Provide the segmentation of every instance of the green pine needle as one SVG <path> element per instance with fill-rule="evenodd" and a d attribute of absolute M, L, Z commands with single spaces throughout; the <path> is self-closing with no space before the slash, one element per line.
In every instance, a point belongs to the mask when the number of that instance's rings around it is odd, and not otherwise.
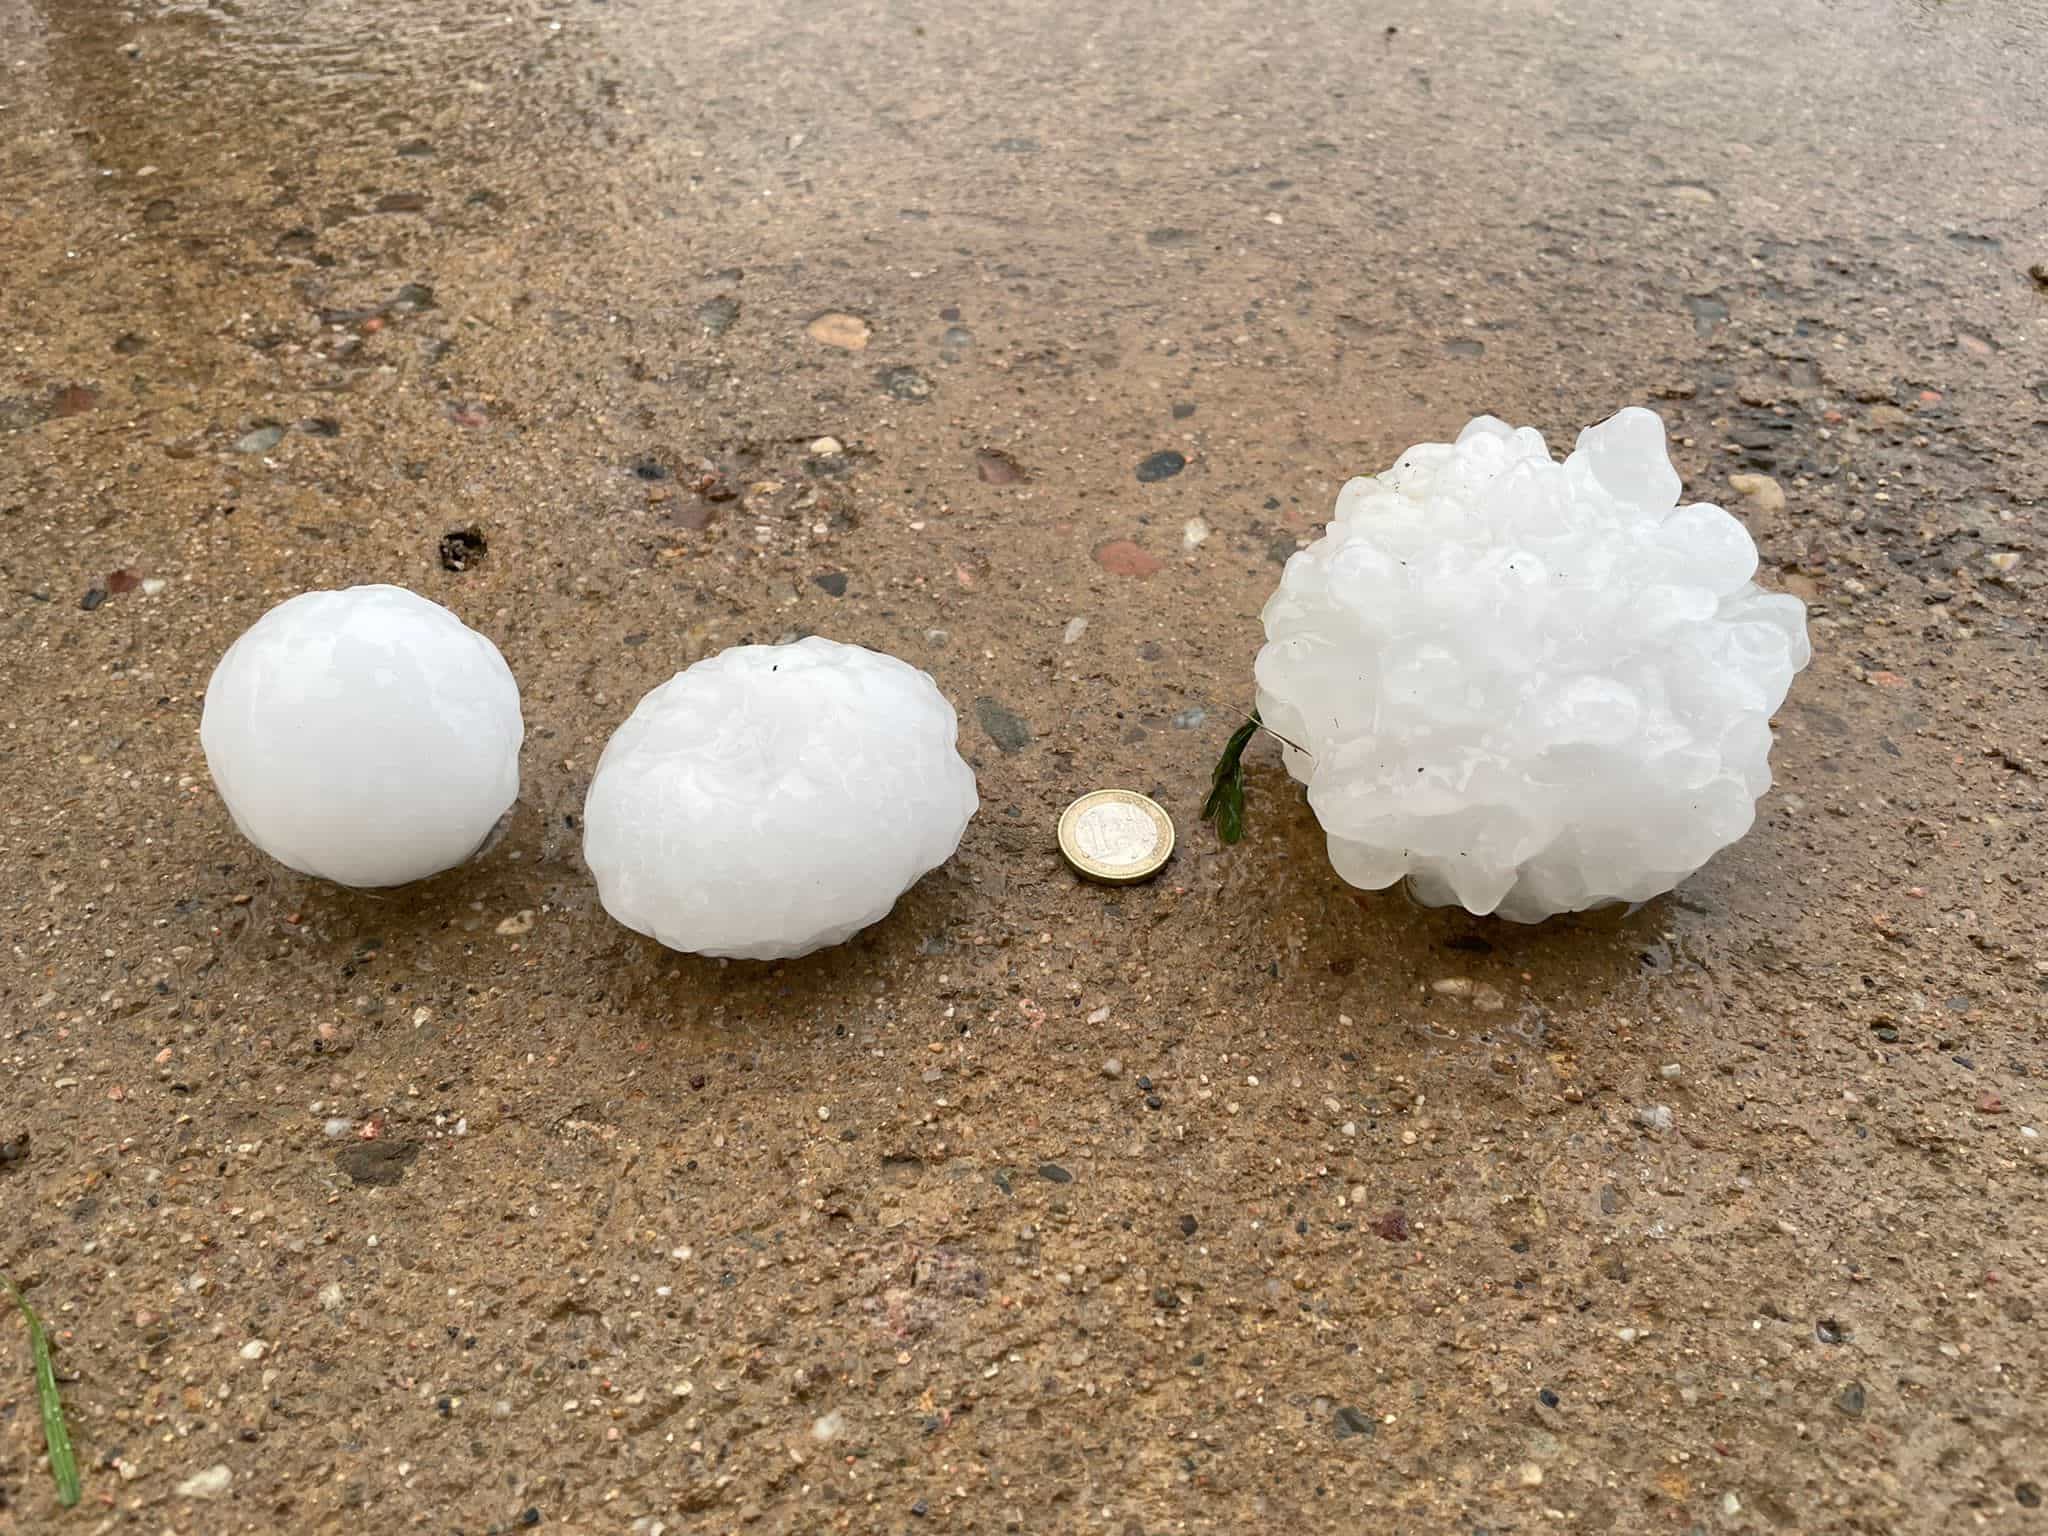
<path fill-rule="evenodd" d="M 1214 770 L 1211 791 L 1203 807 L 1201 819 L 1215 821 L 1219 840 L 1226 845 L 1235 844 L 1243 838 L 1244 788 L 1243 752 L 1263 725 L 1255 709 L 1244 724 L 1231 736 Z"/>
<path fill-rule="evenodd" d="M 41 1415 L 49 1461 L 60 1504 L 67 1509 L 76 1506 L 81 1499 L 81 1484 L 64 1417 L 48 1336 L 37 1314 L 11 1281 L 0 1275 L 0 1285 L 13 1297 L 27 1324 L 34 1364 Z"/>

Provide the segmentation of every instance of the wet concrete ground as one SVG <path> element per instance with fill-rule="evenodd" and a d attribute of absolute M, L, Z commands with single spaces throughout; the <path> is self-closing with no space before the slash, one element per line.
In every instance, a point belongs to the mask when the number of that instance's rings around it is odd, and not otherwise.
<path fill-rule="evenodd" d="M 0 1259 L 51 1321 L 87 1490 L 79 1513 L 54 1506 L 19 1333 L 0 1352 L 0 1530 L 298 1531 L 1954 1531 L 2043 1520 L 2043 891 L 2040 487 L 2048 460 L 2048 133 L 2040 4 L 1953 3 L 937 6 L 0 1 L 0 572 L 4 570 Z M 1258 606 L 1345 479 L 1487 410 L 1569 435 L 1632 400 L 1664 411 L 1690 495 L 1736 506 L 1759 535 L 1767 582 L 1809 598 L 1817 657 L 1779 720 L 1778 784 L 1750 838 L 1647 911 L 1515 929 L 1342 887 L 1269 746 L 1254 752 L 1249 841 L 1220 851 L 1194 811 L 1249 685 Z M 960 709 L 985 806 L 958 859 L 847 949 L 777 968 L 723 967 L 661 952 L 598 909 L 573 826 L 602 740 L 643 690 L 723 645 L 816 630 L 926 666 Z M 196 731 L 205 678 L 232 635 L 295 590 L 373 580 L 410 584 L 494 636 L 525 691 L 525 789 L 509 834 L 475 865 L 401 894 L 350 894 L 287 874 L 238 841 L 207 780 Z M 1051 845 L 1058 808 L 1101 783 L 1148 789 L 1181 819 L 1182 853 L 1159 884 L 1117 893 L 1076 885 Z"/>

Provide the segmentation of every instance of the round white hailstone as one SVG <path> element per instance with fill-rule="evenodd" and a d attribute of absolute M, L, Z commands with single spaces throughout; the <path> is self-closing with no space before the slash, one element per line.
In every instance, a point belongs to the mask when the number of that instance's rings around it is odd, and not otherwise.
<path fill-rule="evenodd" d="M 927 674 L 892 656 L 813 637 L 789 645 L 736 647 L 695 664 L 644 696 L 604 749 L 586 799 L 584 851 L 606 909 L 621 923 L 678 950 L 732 958 L 780 960 L 839 943 L 885 916 L 905 891 L 952 855 L 979 803 L 973 772 L 958 754 L 956 713 Z"/>
<path fill-rule="evenodd" d="M 1613 902 L 1640 902 L 1671 888 L 1748 829 L 1769 782 L 1770 719 L 1810 655 L 1802 602 L 1755 586 L 1756 550 L 1744 526 L 1716 505 L 1677 505 L 1680 488 L 1658 415 L 1633 407 L 1580 434 L 1575 451 L 1559 465 L 1537 431 L 1479 416 L 1451 443 L 1411 447 L 1386 474 L 1349 481 L 1325 537 L 1291 558 L 1263 616 L 1268 639 L 1257 660 L 1258 703 L 1265 723 L 1306 750 L 1283 752 L 1326 832 L 1333 867 L 1350 884 L 1376 890 L 1406 878 L 1418 899 L 1527 922 Z"/>
<path fill-rule="evenodd" d="M 239 830 L 262 851 L 295 870 L 352 887 L 387 887 L 415 881 L 461 863 L 477 850 L 516 798 L 523 728 L 517 684 L 496 646 L 445 608 L 401 587 L 373 585 L 301 594 L 268 611 L 227 649 L 208 684 L 201 724 L 202 743 L 212 777 Z"/>

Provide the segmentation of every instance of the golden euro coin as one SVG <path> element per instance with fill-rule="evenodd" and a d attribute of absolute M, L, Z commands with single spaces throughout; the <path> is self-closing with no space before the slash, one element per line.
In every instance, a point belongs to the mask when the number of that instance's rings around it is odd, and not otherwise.
<path fill-rule="evenodd" d="M 1165 811 L 1148 797 L 1126 789 L 1102 789 L 1080 797 L 1063 812 L 1057 832 L 1062 853 L 1072 868 L 1084 878 L 1106 884 L 1132 884 L 1155 876 L 1172 855 L 1175 843 L 1174 825 Z"/>

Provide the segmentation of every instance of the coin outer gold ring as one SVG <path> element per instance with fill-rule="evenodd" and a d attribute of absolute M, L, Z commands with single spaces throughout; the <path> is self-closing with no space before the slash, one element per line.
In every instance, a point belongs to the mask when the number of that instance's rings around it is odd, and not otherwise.
<path fill-rule="evenodd" d="M 1067 807 L 1060 818 L 1058 834 L 1061 851 L 1068 864 L 1083 878 L 1109 885 L 1139 884 L 1156 876 L 1173 855 L 1176 838 L 1173 822 L 1163 808 L 1147 797 L 1131 790 L 1103 789 L 1082 796 Z M 1122 805 L 1136 808 L 1151 822 L 1154 834 L 1151 848 L 1135 860 L 1113 861 L 1089 850 L 1083 824 L 1090 812 L 1106 805 Z"/>

